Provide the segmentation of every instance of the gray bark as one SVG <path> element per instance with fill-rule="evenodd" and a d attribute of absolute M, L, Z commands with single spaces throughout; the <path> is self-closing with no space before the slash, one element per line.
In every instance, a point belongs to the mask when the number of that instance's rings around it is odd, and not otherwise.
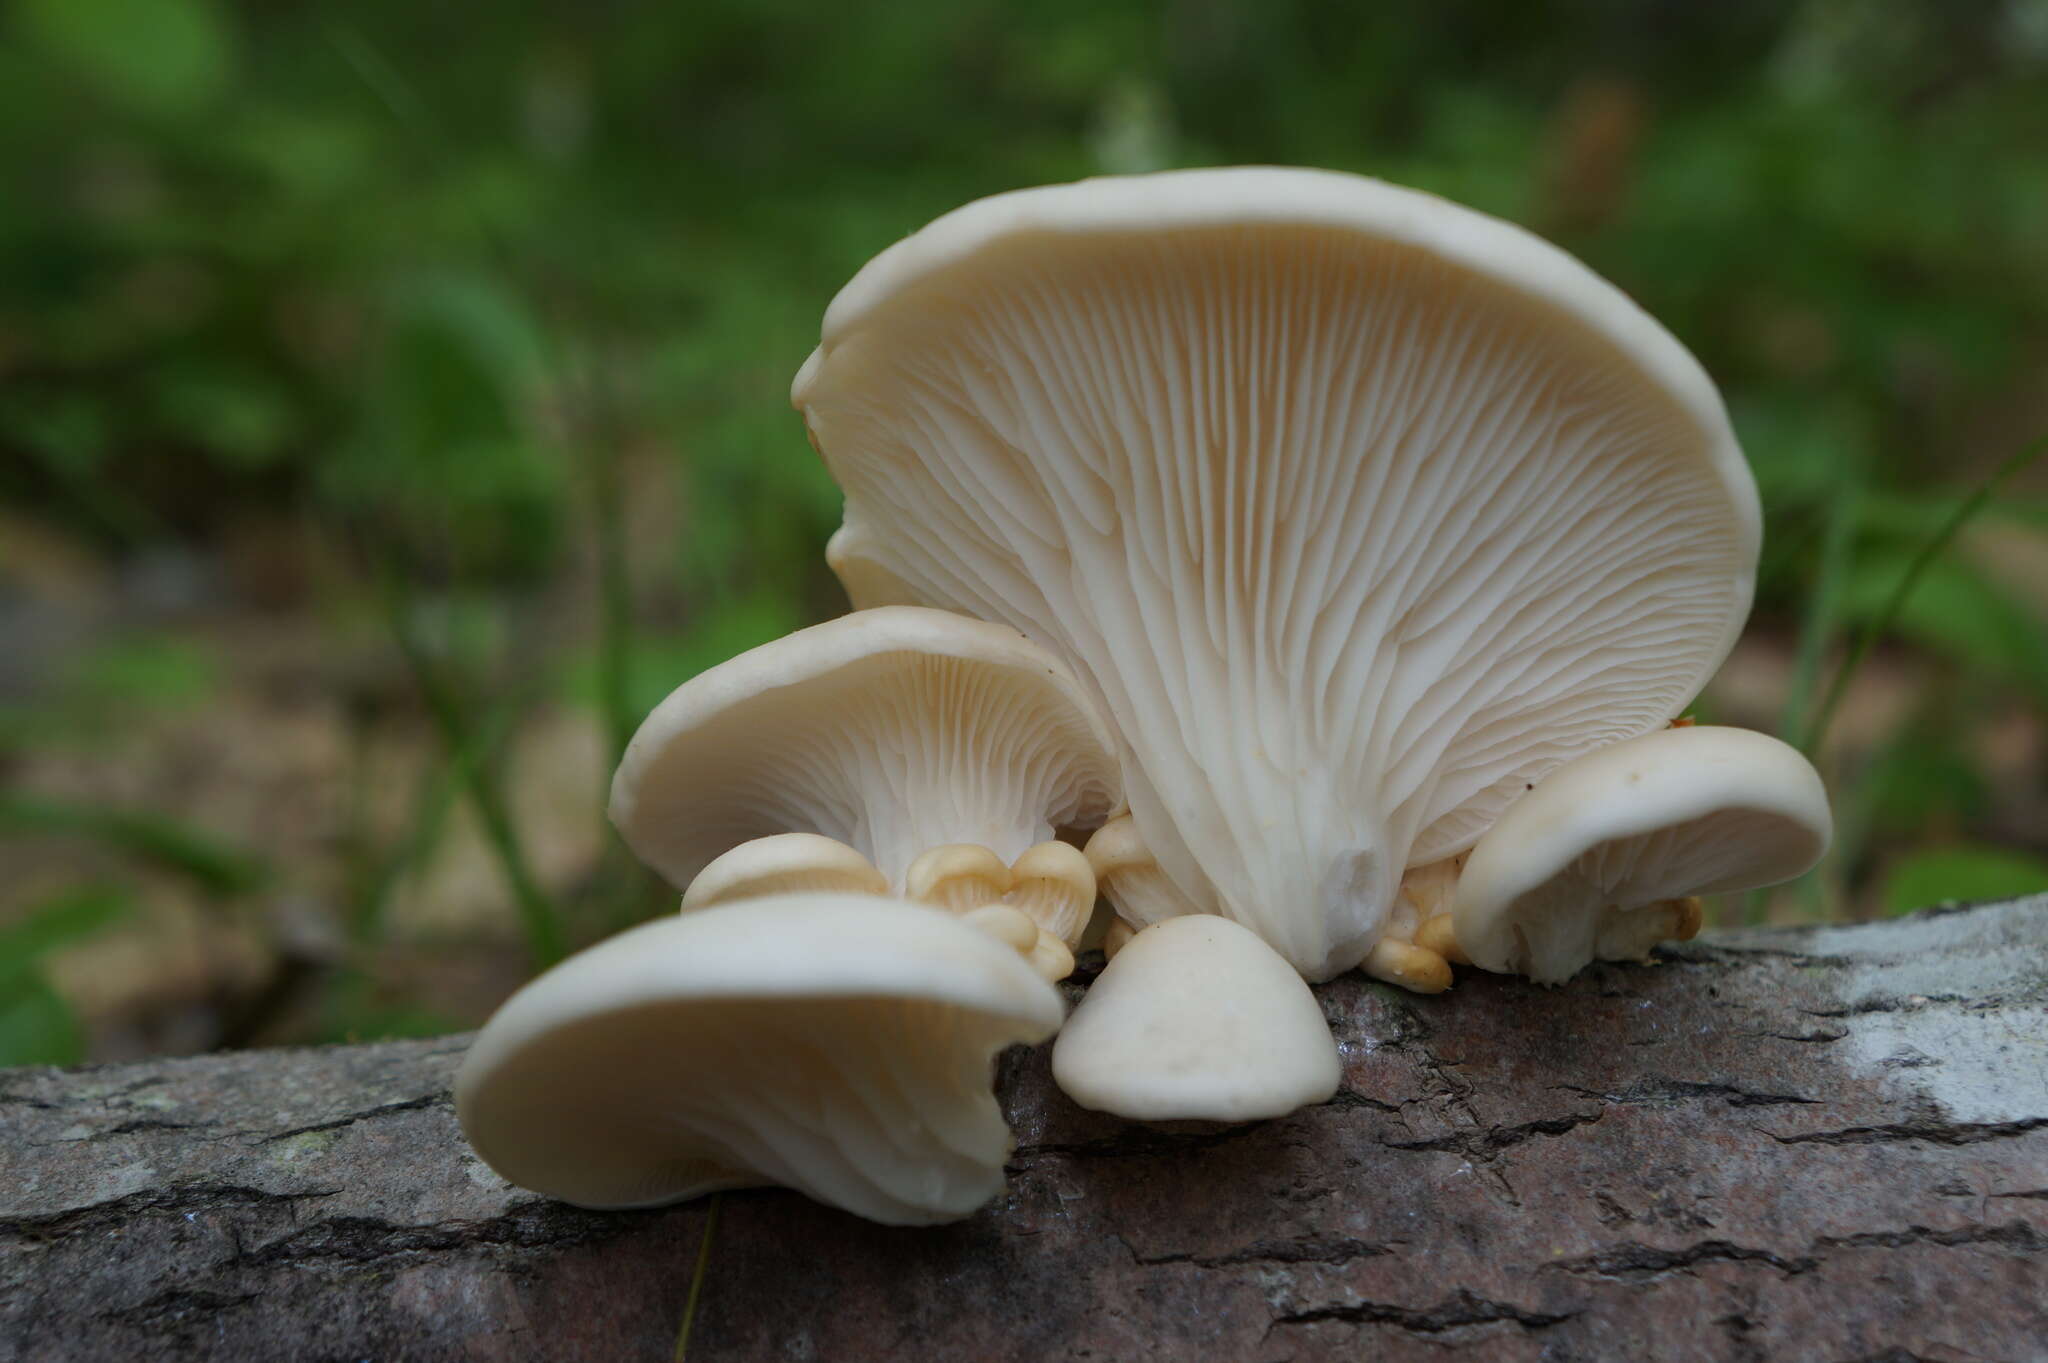
<path fill-rule="evenodd" d="M 1740 934 L 1679 948 L 1656 967 L 1600 966 L 1557 991 L 1468 973 L 1447 996 L 1417 999 L 1352 976 L 1320 991 L 1345 1056 L 1346 1082 L 1336 1101 L 1280 1121 L 1219 1130 L 1141 1128 L 1076 1110 L 1051 1088 L 1043 1052 L 1014 1052 L 1001 1078 L 1019 1138 L 1006 1197 L 963 1224 L 932 1230 L 885 1230 L 775 1190 L 723 1195 L 689 1353 L 696 1359 L 1442 1359 L 2040 1359 L 2048 1346 L 2048 898 L 1855 927 Z M 465 1039 L 232 1054 L 81 1070 L 0 1072 L 0 1358 L 504 1359 L 668 1357 L 706 1227 L 706 1204 L 624 1215 L 577 1211 L 506 1186 L 466 1151 L 446 1096 Z"/>

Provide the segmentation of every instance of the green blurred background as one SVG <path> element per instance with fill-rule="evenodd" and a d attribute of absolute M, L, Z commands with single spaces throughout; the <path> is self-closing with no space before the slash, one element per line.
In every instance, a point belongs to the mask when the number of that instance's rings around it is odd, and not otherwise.
<path fill-rule="evenodd" d="M 2048 424 L 2048 0 L 1366 5 L 1259 0 L 824 3 L 226 4 L 219 0 L 15 0 L 0 35 L 0 1064 L 437 1030 L 475 1023 L 534 963 L 672 904 L 608 839 L 599 798 L 620 739 L 667 688 L 741 649 L 845 608 L 820 559 L 838 504 L 785 397 L 833 290 L 889 241 L 975 195 L 1093 173 L 1212 163 L 1291 162 L 1363 171 L 1437 191 L 1551 236 L 1635 295 L 1697 352 L 1724 387 L 1765 496 L 1769 529 L 1756 618 L 1699 712 L 1814 745 L 1839 805 L 1839 851 L 1800 886 L 1719 910 L 1723 918 L 1861 917 L 2048 886 L 2048 482 L 2037 464 L 2002 484 L 1894 613 L 1885 602 L 1955 508 Z M 1849 641 L 1876 638 L 1817 745 L 1813 722 Z"/>

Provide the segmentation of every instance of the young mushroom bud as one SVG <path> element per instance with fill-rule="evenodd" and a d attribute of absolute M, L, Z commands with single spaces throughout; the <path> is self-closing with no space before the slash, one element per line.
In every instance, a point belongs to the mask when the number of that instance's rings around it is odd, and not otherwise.
<path fill-rule="evenodd" d="M 777 894 L 810 891 L 879 895 L 888 893 L 888 881 L 868 859 L 846 844 L 811 833 L 786 833 L 744 842 L 715 858 L 691 880 L 680 905 L 685 912 L 720 904 Z"/>
<path fill-rule="evenodd" d="M 1021 955 L 1030 956 L 1036 949 L 1042 935 L 1040 928 L 1028 915 L 1008 905 L 996 903 L 972 909 L 961 915 L 963 921 L 1002 942 Z"/>
<path fill-rule="evenodd" d="M 519 990 L 481 1029 L 455 1077 L 456 1115 L 478 1155 L 505 1179 L 545 1195 L 598 1209 L 658 1206 L 723 1188 L 779 1184 L 884 1224 L 919 1225 L 960 1219 L 1000 1192 L 1012 1142 L 990 1084 L 995 1054 L 1010 1044 L 1043 1040 L 1061 1023 L 1062 999 L 1010 945 L 951 916 L 884 897 L 798 893 L 656 919 L 569 959 Z"/>
<path fill-rule="evenodd" d="M 1003 900 L 1012 887 L 1012 872 L 1001 857 L 989 848 L 970 844 L 951 844 L 930 849 L 912 862 L 905 876 L 904 893 L 908 899 L 959 914 Z"/>
<path fill-rule="evenodd" d="M 1078 944 L 1093 911 L 1097 896 L 1097 879 L 1084 852 L 1065 842 L 1049 841 L 1028 849 L 1011 865 L 1012 885 L 1005 901 L 1027 912 L 1045 931 L 1071 947 Z"/>
<path fill-rule="evenodd" d="M 1202 912 L 1202 908 L 1189 900 L 1163 869 L 1138 830 L 1132 815 L 1125 813 L 1109 819 L 1089 837 L 1084 851 L 1102 895 L 1115 907 L 1119 920 L 1137 928 L 1173 917 Z"/>
<path fill-rule="evenodd" d="M 1825 852 L 1833 829 L 1826 794 L 1816 771 L 1797 751 L 1768 735 L 1718 726 L 1672 727 L 1611 745 L 1565 764 L 1510 807 L 1474 846 L 1458 880 L 1454 916 L 1457 939 L 1477 965 L 1489 970 L 1524 974 L 1541 983 L 1560 983 L 1592 959 L 1641 959 L 1658 940 L 1690 938 L 1701 926 L 1700 895 L 1758 888 L 1790 879 L 1810 869 Z"/>
<path fill-rule="evenodd" d="M 1330 1098 L 1340 1082 L 1340 1064 L 1326 1020 L 1309 988 L 1288 963 L 1246 928 L 1215 915 L 1176 916 L 1138 932 L 1105 967 L 1060 1033 L 1051 1062 L 1056 1083 L 1081 1106 L 1136 1120 L 1203 1120 L 1239 1122 L 1276 1117 Z"/>

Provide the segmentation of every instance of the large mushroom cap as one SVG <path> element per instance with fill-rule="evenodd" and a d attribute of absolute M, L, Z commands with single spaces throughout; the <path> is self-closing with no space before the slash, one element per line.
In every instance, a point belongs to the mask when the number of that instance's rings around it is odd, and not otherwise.
<path fill-rule="evenodd" d="M 768 643 L 707 671 L 678 688 L 653 711 L 631 741 L 611 786 L 611 818 L 635 853 L 681 888 L 716 857 L 744 841 L 784 832 L 814 833 L 843 842 L 870 859 L 899 890 L 911 860 L 936 845 L 973 844 L 993 848 L 1006 862 L 1051 836 L 1055 825 L 1100 823 L 1121 796 L 1114 742 L 1088 693 L 1061 661 L 1011 628 L 929 609 L 903 606 L 857 612 Z"/>
<path fill-rule="evenodd" d="M 462 1128 L 483 1160 L 514 1184 L 581 1205 L 604 1208 L 661 1205 L 724 1187 L 781 1184 L 885 1224 L 926 1224 L 964 1217 L 1000 1190 L 1011 1138 L 991 1091 L 992 1057 L 1010 1043 L 1042 1040 L 1061 1023 L 1062 999 L 1012 948 L 944 913 L 883 898 L 815 893 L 766 899 L 657 920 L 590 948 L 526 985 L 490 1018 L 456 1075 L 455 1099 Z"/>
<path fill-rule="evenodd" d="M 1278 1117 L 1331 1097 L 1340 1081 L 1340 1064 L 1326 1019 L 1301 976 L 1248 929 L 1225 918 L 1203 914 L 1169 918 L 1138 933 L 1118 951 L 1084 997 L 1055 1044 L 1051 1068 L 1060 1087 L 1081 1106 L 1136 1120 L 1205 1120 L 1237 1122 Z"/>
<path fill-rule="evenodd" d="M 1466 848 L 1512 798 L 1567 758 L 1658 727 L 1681 709 L 1726 654 L 1749 607 L 1760 530 L 1756 493 L 1712 384 L 1681 345 L 1615 288 L 1526 231 L 1427 195 L 1340 173 L 1257 168 L 1175 172 L 1020 191 L 969 204 L 881 253 L 838 294 L 792 396 L 848 502 L 838 553 L 851 587 L 1006 621 L 1063 654 L 1100 690 L 1127 749 L 1124 778 L 1138 834 L 1189 902 L 1245 922 L 1312 978 L 1354 966 L 1374 945 L 1404 869 Z"/>
<path fill-rule="evenodd" d="M 1756 888 L 1794 878 L 1814 866 L 1829 845 L 1832 823 L 1825 788 L 1810 763 L 1794 749 L 1767 735 L 1734 728 L 1701 726 L 1663 730 L 1612 745 L 1563 765 L 1507 810 L 1473 848 L 1457 881 L 1452 920 L 1458 943 L 1476 965 L 1555 984 L 1594 958 L 1637 958 L 1656 940 L 1674 935 L 1670 918 L 1696 911 L 1675 903 L 1688 897 Z"/>

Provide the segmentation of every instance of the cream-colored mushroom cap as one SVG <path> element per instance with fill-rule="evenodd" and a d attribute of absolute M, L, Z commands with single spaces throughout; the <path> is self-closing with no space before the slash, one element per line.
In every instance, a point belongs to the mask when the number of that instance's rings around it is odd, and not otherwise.
<path fill-rule="evenodd" d="M 631 741 L 611 786 L 611 818 L 639 857 L 681 888 L 720 854 L 748 840 L 789 831 L 837 839 L 871 860 L 898 891 L 913 860 L 936 846 L 965 843 L 993 849 L 1005 863 L 1053 835 L 1054 826 L 1098 824 L 1116 804 L 1121 792 L 1113 738 L 1087 692 L 1064 663 L 1011 628 L 934 610 L 902 606 L 853 613 L 755 648 L 684 683 L 653 711 Z"/>
<path fill-rule="evenodd" d="M 1750 606 L 1760 531 L 1756 493 L 1713 385 L 1684 347 L 1619 291 L 1529 232 L 1428 195 L 1345 174 L 1242 167 L 1104 179 L 1000 195 L 959 209 L 879 254 L 835 298 L 791 395 L 847 501 L 837 557 L 852 595 L 915 600 L 1009 623 L 1062 654 L 1100 694 L 1125 747 L 1124 782 L 1137 837 L 1181 893 L 1158 902 L 1222 913 L 1252 928 L 1311 979 L 1357 965 L 1376 944 L 1405 869 L 1463 851 L 1527 785 L 1577 755 L 1659 727 L 1681 710 L 1727 653 Z"/>
<path fill-rule="evenodd" d="M 1062 998 L 1011 947 L 942 912 L 885 898 L 811 893 L 762 899 L 656 920 L 578 954 L 522 988 L 485 1024 L 460 1067 L 454 1088 L 458 1118 L 477 1155 L 511 1183 L 580 1205 L 609 1208 L 670 1204 L 721 1188 L 778 1184 L 885 1224 L 926 1224 L 962 1218 L 1000 1191 L 1011 1138 L 991 1090 L 993 1058 L 1004 1046 L 1046 1038 L 1061 1022 Z"/>
<path fill-rule="evenodd" d="M 888 881 L 868 859 L 846 844 L 813 833 L 781 833 L 740 843 L 713 859 L 687 885 L 679 908 L 685 912 L 772 895 L 802 892 L 836 892 L 879 895 L 888 893 Z"/>
<path fill-rule="evenodd" d="M 1474 846 L 1458 879 L 1452 916 L 1458 943 L 1476 965 L 1549 983 L 1562 981 L 1592 959 L 1640 957 L 1655 940 L 1673 935 L 1663 918 L 1689 911 L 1663 907 L 1692 896 L 1759 888 L 1794 878 L 1812 867 L 1826 851 L 1833 829 L 1826 791 L 1810 763 L 1793 748 L 1764 734 L 1716 725 L 1666 729 L 1596 750 L 1557 769 L 1505 812 Z"/>
<path fill-rule="evenodd" d="M 1297 972 L 1247 928 L 1213 914 L 1169 918 L 1139 932 L 1115 954 L 1063 1028 L 1052 1055 L 1053 1076 L 1063 1091 L 1082 1106 L 1137 1120 L 1206 1120 L 1236 1122 L 1278 1117 L 1333 1096 L 1341 1076 L 1334 1041 L 1314 997 Z"/>

